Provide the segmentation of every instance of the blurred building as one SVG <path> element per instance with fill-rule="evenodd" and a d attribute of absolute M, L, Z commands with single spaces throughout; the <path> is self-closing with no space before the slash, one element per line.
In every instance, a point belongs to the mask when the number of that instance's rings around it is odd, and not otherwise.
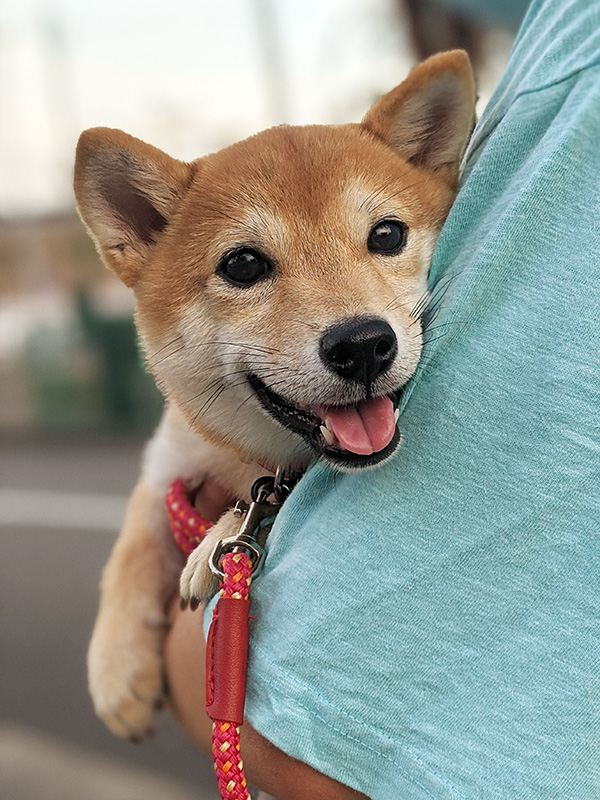
<path fill-rule="evenodd" d="M 145 373 L 138 350 L 131 314 L 132 300 L 129 292 L 103 268 L 77 215 L 73 211 L 44 216 L 0 221 L 0 432 L 30 431 L 51 433 L 123 429 L 146 432 L 156 423 L 162 402 L 150 377 Z"/>

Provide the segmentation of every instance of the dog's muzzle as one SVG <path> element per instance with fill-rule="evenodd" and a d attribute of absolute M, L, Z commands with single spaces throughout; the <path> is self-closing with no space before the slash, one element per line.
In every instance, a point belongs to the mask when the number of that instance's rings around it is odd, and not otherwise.
<path fill-rule="evenodd" d="M 374 382 L 386 373 L 394 362 L 398 348 L 396 336 L 390 325 L 379 317 L 346 319 L 326 330 L 319 343 L 319 356 L 326 368 L 349 386 L 351 396 L 362 395 L 364 399 L 345 405 L 327 405 L 316 402 L 306 406 L 299 406 L 281 396 L 254 374 L 249 376 L 249 382 L 263 408 L 285 428 L 302 437 L 318 455 L 333 465 L 345 469 L 358 469 L 377 464 L 388 458 L 397 448 L 401 437 L 397 427 L 399 399 L 402 387 L 387 395 L 372 396 Z"/>

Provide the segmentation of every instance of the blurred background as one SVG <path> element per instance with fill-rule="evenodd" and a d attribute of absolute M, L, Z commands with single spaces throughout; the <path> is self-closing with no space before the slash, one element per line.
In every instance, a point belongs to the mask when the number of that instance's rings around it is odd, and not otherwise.
<path fill-rule="evenodd" d="M 98 578 L 120 525 L 127 496 L 135 482 L 143 443 L 160 416 L 161 400 L 140 359 L 131 317 L 133 296 L 101 266 L 75 211 L 71 188 L 73 155 L 79 131 L 97 125 L 121 128 L 184 160 L 201 156 L 274 124 L 337 123 L 359 120 L 370 104 L 404 78 L 411 65 L 432 52 L 461 45 L 471 53 L 478 77 L 481 110 L 499 78 L 526 2 L 513 0 L 498 4 L 461 0 L 172 0 L 168 4 L 150 0 L 0 0 L 0 605 L 0 796 L 5 800 L 111 800 L 215 798 L 211 768 L 162 714 L 156 739 L 137 747 L 111 737 L 93 715 L 85 684 L 85 652 L 96 609 Z"/>

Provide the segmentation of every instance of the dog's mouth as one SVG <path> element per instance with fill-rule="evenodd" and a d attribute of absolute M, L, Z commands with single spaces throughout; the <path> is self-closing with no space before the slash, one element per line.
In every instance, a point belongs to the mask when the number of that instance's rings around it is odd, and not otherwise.
<path fill-rule="evenodd" d="M 328 462 L 346 469 L 355 469 L 376 465 L 389 457 L 397 449 L 400 439 L 400 434 L 397 426 L 399 401 L 401 389 L 390 395 L 366 399 L 356 404 L 341 406 L 314 405 L 306 407 L 297 406 L 276 393 L 254 374 L 249 374 L 248 380 L 263 408 L 284 427 L 299 435 L 321 456 L 325 457 Z"/>

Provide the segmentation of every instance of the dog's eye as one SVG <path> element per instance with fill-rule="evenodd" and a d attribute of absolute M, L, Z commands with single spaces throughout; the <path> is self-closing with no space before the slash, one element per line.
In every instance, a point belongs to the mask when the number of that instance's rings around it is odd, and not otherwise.
<path fill-rule="evenodd" d="M 219 265 L 217 272 L 230 283 L 237 286 L 249 286 L 266 277 L 273 271 L 273 265 L 266 257 L 257 251 L 247 248 L 243 248 L 226 256 Z"/>
<path fill-rule="evenodd" d="M 368 238 L 367 245 L 370 252 L 388 255 L 394 255 L 400 252 L 404 247 L 406 243 L 408 229 L 404 222 L 388 219 L 377 223 L 372 229 Z"/>

